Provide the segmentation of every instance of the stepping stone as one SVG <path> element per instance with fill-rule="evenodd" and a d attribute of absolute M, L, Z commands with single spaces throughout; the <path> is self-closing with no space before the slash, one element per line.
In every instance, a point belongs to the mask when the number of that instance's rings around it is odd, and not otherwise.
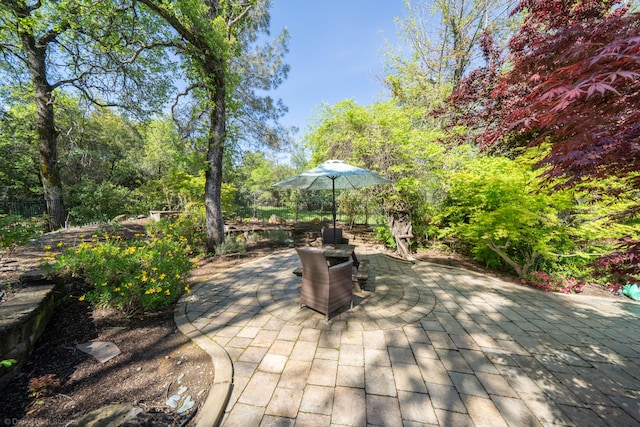
<path fill-rule="evenodd" d="M 142 409 L 126 405 L 111 405 L 97 409 L 70 423 L 67 427 L 118 427 L 142 413 Z"/>
<path fill-rule="evenodd" d="M 114 343 L 110 342 L 92 341 L 94 342 L 83 343 L 75 345 L 77 349 L 93 356 L 102 363 L 104 363 L 120 354 L 121 351 Z"/>

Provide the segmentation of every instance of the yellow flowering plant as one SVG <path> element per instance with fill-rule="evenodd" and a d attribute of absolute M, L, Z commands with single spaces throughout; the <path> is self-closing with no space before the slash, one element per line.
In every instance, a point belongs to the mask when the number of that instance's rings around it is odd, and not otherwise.
<path fill-rule="evenodd" d="M 165 238 L 147 240 L 125 241 L 113 239 L 95 243 L 83 243 L 74 248 L 69 248 L 60 256 L 52 267 L 55 272 L 66 275 L 85 278 L 94 287 L 84 295 L 84 299 L 97 306 L 114 307 L 130 314 L 142 310 L 154 310 L 166 307 L 176 300 L 187 286 L 185 280 L 192 265 L 185 248 L 177 241 Z"/>
<path fill-rule="evenodd" d="M 158 221 L 152 221 L 147 224 L 145 228 L 150 237 L 158 239 L 168 239 L 176 241 L 190 253 L 196 253 L 204 250 L 206 233 L 204 227 L 204 216 L 197 213 L 185 213 L 172 218 L 164 218 Z"/>

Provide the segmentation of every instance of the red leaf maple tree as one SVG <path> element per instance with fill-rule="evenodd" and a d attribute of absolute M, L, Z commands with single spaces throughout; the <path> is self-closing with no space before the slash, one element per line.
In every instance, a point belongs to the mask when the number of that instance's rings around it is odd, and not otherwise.
<path fill-rule="evenodd" d="M 523 13 L 525 17 L 520 30 L 509 42 L 509 54 L 503 61 L 497 53 L 488 34 L 483 40 L 487 66 L 472 72 L 449 98 L 444 116 L 449 118 L 449 125 L 463 124 L 478 131 L 478 142 L 484 148 L 523 143 L 531 147 L 549 141 L 552 149 L 541 163 L 544 178 L 556 187 L 574 187 L 587 180 L 616 177 L 626 180 L 628 194 L 640 192 L 640 16 L 621 0 L 521 0 L 511 14 Z M 621 272 L 638 274 L 640 241 L 625 241 L 625 249 L 615 254 L 615 259 L 603 259 L 601 264 L 611 270 L 615 264 Z M 630 217 L 640 212 L 638 203 L 624 214 Z"/>
<path fill-rule="evenodd" d="M 504 112 L 495 129 L 488 130 L 482 143 L 490 146 L 509 133 L 526 133 L 534 131 L 536 135 L 528 144 L 535 145 L 548 140 L 552 143 L 551 151 L 543 162 L 551 167 L 544 173 L 548 178 L 560 179 L 563 186 L 573 186 L 584 180 L 611 176 L 630 177 L 629 185 L 640 188 L 640 177 L 634 175 L 640 168 L 640 22 L 638 15 L 630 12 L 619 0 L 600 1 L 522 0 L 513 13 L 528 11 L 519 33 L 510 40 L 510 62 L 513 67 L 498 84 L 492 96 L 499 96 L 500 91 L 513 91 L 509 87 L 524 85 L 526 94 L 520 99 L 516 108 Z"/>

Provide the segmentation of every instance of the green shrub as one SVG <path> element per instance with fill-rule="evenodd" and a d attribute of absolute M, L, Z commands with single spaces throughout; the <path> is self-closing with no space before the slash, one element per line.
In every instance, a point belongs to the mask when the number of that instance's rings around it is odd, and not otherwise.
<path fill-rule="evenodd" d="M 94 222 L 107 222 L 122 214 L 141 214 L 147 211 L 140 203 L 141 198 L 139 193 L 128 188 L 108 182 L 98 183 L 89 180 L 76 184 L 68 189 L 68 194 L 65 199 L 69 206 L 69 215 L 74 224 L 86 224 Z"/>
<path fill-rule="evenodd" d="M 159 179 L 146 182 L 140 189 L 147 204 L 152 210 L 177 210 L 182 209 L 189 204 L 202 199 L 202 195 L 204 191 L 205 178 L 203 173 L 199 176 L 194 176 L 181 171 L 174 170 Z"/>
<path fill-rule="evenodd" d="M 29 243 L 29 239 L 34 238 L 40 235 L 44 232 L 45 224 L 45 219 L 41 217 L 26 219 L 16 215 L 0 214 L 0 249 L 9 249 Z"/>
<path fill-rule="evenodd" d="M 261 239 L 261 235 L 258 233 L 254 231 L 252 231 L 244 233 L 244 238 L 245 238 L 247 242 L 251 242 L 255 243 L 260 241 Z"/>
<path fill-rule="evenodd" d="M 280 229 L 276 230 L 266 230 L 264 233 L 264 238 L 268 239 L 270 243 L 280 245 L 285 244 L 285 240 L 290 239 L 286 230 Z"/>
<path fill-rule="evenodd" d="M 186 253 L 201 253 L 204 249 L 206 241 L 206 235 L 204 213 L 200 214 L 196 212 L 177 215 L 179 216 L 164 218 L 158 221 L 151 221 L 146 224 L 145 228 L 149 237 L 157 239 L 167 239 L 179 242 L 185 249 Z"/>
<path fill-rule="evenodd" d="M 148 241 L 123 242 L 118 239 L 108 239 L 103 242 L 85 242 L 74 248 L 67 249 L 57 260 L 52 269 L 61 274 L 85 278 L 94 288 L 81 297 L 99 307 L 112 307 L 129 314 L 142 310 L 154 310 L 166 307 L 175 301 L 183 291 L 189 291 L 185 278 L 192 266 L 184 247 L 180 242 L 168 239 L 156 239 Z"/>
<path fill-rule="evenodd" d="M 556 258 L 558 254 L 572 249 L 573 243 L 559 213 L 571 208 L 571 200 L 568 194 L 558 191 L 551 195 L 543 192 L 538 192 L 538 182 L 535 177 L 535 171 L 528 165 L 504 158 L 480 157 L 470 161 L 450 176 L 448 193 L 438 217 L 438 221 L 442 228 L 441 233 L 459 239 L 464 246 L 468 247 L 476 260 L 492 268 L 510 266 L 522 279 L 540 263 Z"/>
<path fill-rule="evenodd" d="M 242 236 L 238 236 L 237 238 L 230 237 L 226 238 L 224 242 L 215 246 L 215 255 L 221 255 L 233 253 L 241 253 L 246 252 L 246 242 Z"/>
<path fill-rule="evenodd" d="M 203 172 L 196 176 L 180 171 L 171 171 L 169 174 L 160 179 L 148 181 L 138 189 L 140 198 L 143 204 L 148 207 L 147 210 L 188 210 L 191 205 L 201 205 L 204 210 L 203 203 L 202 203 L 205 185 L 205 176 Z M 221 193 L 221 200 L 223 215 L 227 218 L 232 218 L 236 215 L 233 209 L 237 191 L 236 187 L 232 184 L 226 182 L 222 184 Z"/>
<path fill-rule="evenodd" d="M 392 249 L 396 249 L 397 245 L 395 239 L 391 233 L 389 228 L 387 224 L 381 225 L 376 226 L 376 238 L 386 244 L 386 246 Z"/>

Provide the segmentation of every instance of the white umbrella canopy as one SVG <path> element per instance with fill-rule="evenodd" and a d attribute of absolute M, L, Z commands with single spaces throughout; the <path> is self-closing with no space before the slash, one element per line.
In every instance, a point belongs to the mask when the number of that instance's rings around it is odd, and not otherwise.
<path fill-rule="evenodd" d="M 334 231 L 336 224 L 336 212 L 335 189 L 356 189 L 365 187 L 392 183 L 392 181 L 382 177 L 378 173 L 350 165 L 340 160 L 329 160 L 314 168 L 277 183 L 273 185 L 284 187 L 307 190 L 326 190 L 331 189 L 333 192 L 333 217 Z"/>

